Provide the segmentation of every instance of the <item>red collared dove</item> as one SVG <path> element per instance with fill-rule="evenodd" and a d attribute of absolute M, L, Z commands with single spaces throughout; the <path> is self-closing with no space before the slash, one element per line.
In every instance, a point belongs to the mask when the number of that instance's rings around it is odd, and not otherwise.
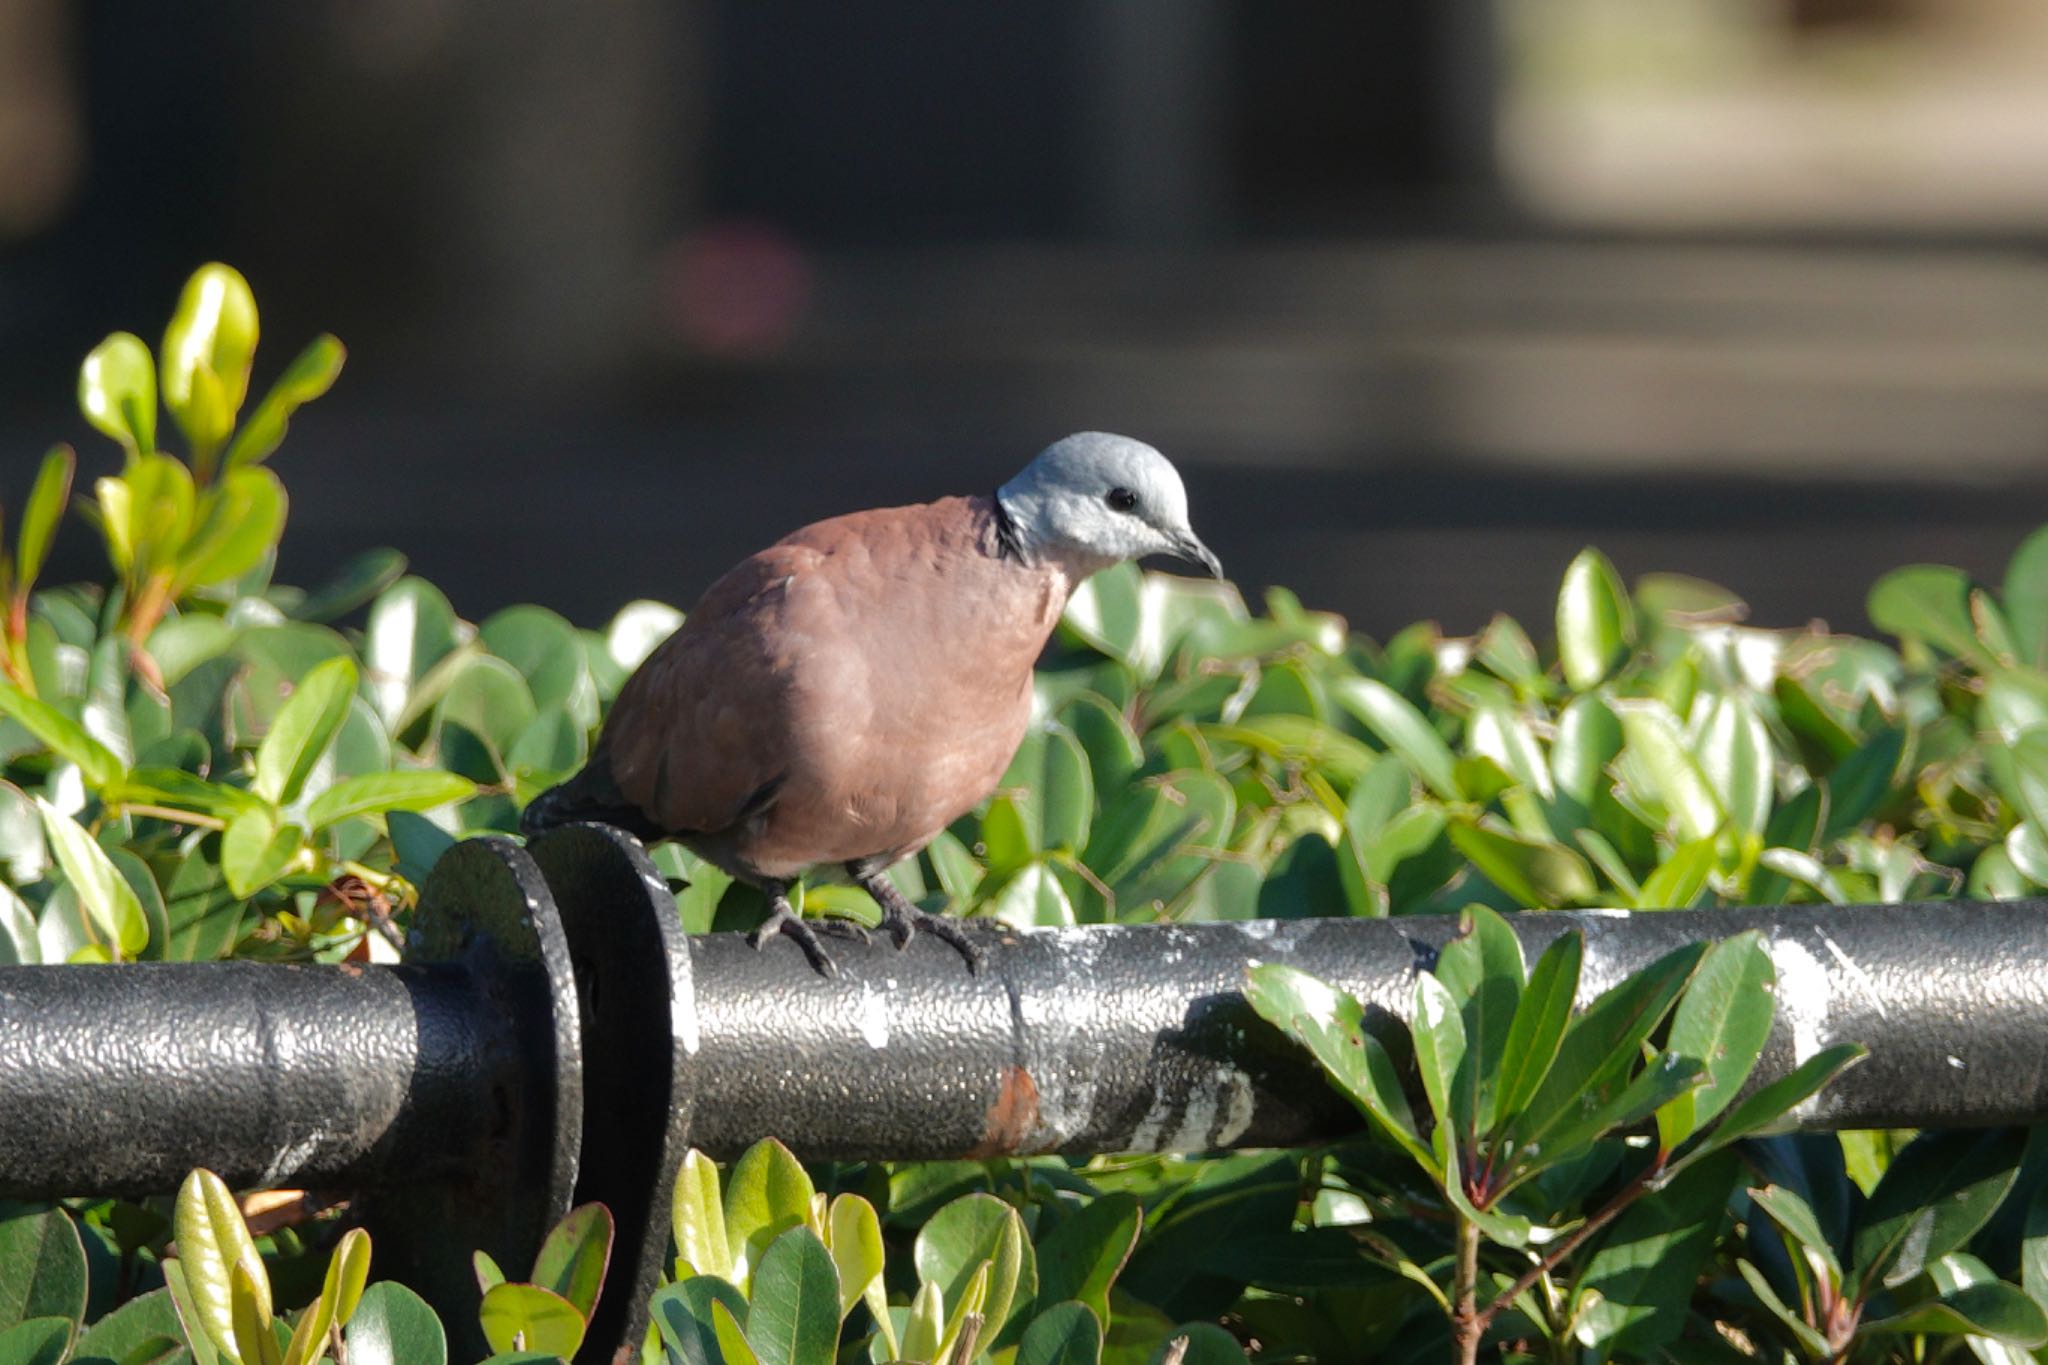
<path fill-rule="evenodd" d="M 976 967 L 981 956 L 955 922 L 915 908 L 884 872 L 916 852 L 993 790 L 1024 737 L 1032 711 L 1034 666 L 1073 589 L 1094 571 L 1155 552 L 1182 558 L 1220 578 L 1220 564 L 1190 529 L 1183 485 L 1172 465 L 1150 445 L 1115 435 L 1082 432 L 1053 443 L 993 495 L 844 514 L 800 529 L 728 570 L 623 686 L 583 770 L 535 799 L 521 819 L 527 835 L 567 822 L 602 821 L 650 841 L 670 838 L 767 895 L 771 914 L 752 938 L 757 948 L 776 933 L 796 941 L 817 971 L 835 971 L 814 930 L 791 912 L 787 888 L 811 869 L 841 870 L 873 896 L 899 949 L 922 927 L 952 945 Z"/>

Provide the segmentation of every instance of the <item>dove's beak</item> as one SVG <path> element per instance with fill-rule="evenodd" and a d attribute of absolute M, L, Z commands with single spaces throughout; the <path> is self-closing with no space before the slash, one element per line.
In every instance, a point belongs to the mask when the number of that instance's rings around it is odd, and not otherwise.
<path fill-rule="evenodd" d="M 1215 554 L 1190 531 L 1176 535 L 1171 553 L 1176 557 L 1190 564 L 1199 565 L 1210 577 L 1221 580 L 1224 576 L 1220 562 Z"/>

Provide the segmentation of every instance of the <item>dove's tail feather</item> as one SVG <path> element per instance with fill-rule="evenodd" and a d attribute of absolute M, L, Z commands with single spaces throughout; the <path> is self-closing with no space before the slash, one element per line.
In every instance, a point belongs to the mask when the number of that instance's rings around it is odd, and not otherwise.
<path fill-rule="evenodd" d="M 600 753 L 579 773 L 538 795 L 520 815 L 520 832 L 529 838 L 557 826 L 574 823 L 600 823 L 619 828 L 647 842 L 663 837 L 667 832 L 656 828 L 643 811 L 625 801 L 619 794 Z"/>

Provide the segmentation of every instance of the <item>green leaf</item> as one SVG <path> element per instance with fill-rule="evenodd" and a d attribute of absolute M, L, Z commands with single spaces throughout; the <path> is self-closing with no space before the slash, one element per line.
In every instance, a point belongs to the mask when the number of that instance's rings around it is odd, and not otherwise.
<path fill-rule="evenodd" d="M 550 1230 L 535 1261 L 530 1281 L 562 1296 L 586 1321 L 592 1312 L 602 1286 L 612 1250 L 615 1222 L 604 1204 L 592 1203 L 576 1207 Z"/>
<path fill-rule="evenodd" d="M 307 824 L 314 832 L 350 818 L 398 810 L 419 812 L 468 799 L 475 794 L 476 784 L 465 777 L 439 770 L 403 770 L 399 771 L 366 773 L 339 781 L 312 799 L 306 809 Z"/>
<path fill-rule="evenodd" d="M 1456 1110 L 1469 1121 L 1473 1135 L 1490 1131 L 1494 1121 L 1498 1076 L 1526 974 L 1520 941 L 1505 919 L 1484 905 L 1475 905 L 1462 912 L 1459 934 L 1440 952 L 1434 973 L 1458 1005 L 1466 1046 L 1454 1080 Z"/>
<path fill-rule="evenodd" d="M 832 1197 L 827 1214 L 828 1249 L 837 1273 L 839 1289 L 839 1317 L 842 1322 L 856 1304 L 865 1300 L 878 1323 L 886 1315 L 887 1301 L 883 1278 L 885 1252 L 879 1220 L 872 1204 L 858 1195 L 842 1194 Z"/>
<path fill-rule="evenodd" d="M 2048 1313 L 2017 1287 L 1994 1281 L 1970 1285 L 1921 1303 L 1893 1315 L 1866 1322 L 1859 1328 L 1858 1338 L 1886 1333 L 1989 1338 L 2029 1351 L 2048 1341 Z"/>
<path fill-rule="evenodd" d="M 182 597 L 188 590 L 231 581 L 253 570 L 278 543 L 287 515 L 287 499 L 281 482 L 267 469 L 238 469 L 228 474 L 204 496 L 197 510 L 198 521 L 180 556 L 173 579 L 175 594 Z"/>
<path fill-rule="evenodd" d="M 2021 663 L 2036 667 L 2048 666 L 2048 526 L 2026 537 L 2009 562 L 2001 596 Z"/>
<path fill-rule="evenodd" d="M 772 1138 L 757 1142 L 744 1153 L 728 1175 L 723 1208 L 726 1241 L 733 1258 L 733 1280 L 746 1290 L 763 1251 L 785 1231 L 806 1223 L 814 1191 L 812 1181 L 786 1147 Z"/>
<path fill-rule="evenodd" d="M 1705 944 L 1690 944 L 1675 950 L 1628 977 L 1598 997 L 1568 1029 L 1550 1069 L 1527 1108 L 1514 1118 L 1511 1129 L 1518 1152 L 1539 1145 L 1546 1161 L 1564 1156 L 1553 1135 L 1575 1125 L 1577 1116 L 1607 1112 L 1608 1102 L 1622 1089 L 1641 1057 L 1642 1045 L 1670 1009 L 1706 950 Z"/>
<path fill-rule="evenodd" d="M 244 1365 L 281 1365 L 281 1349 L 277 1340 L 270 1308 L 270 1292 L 266 1272 L 259 1265 L 254 1272 L 247 1264 L 237 1261 L 229 1266 L 231 1316 L 236 1344 L 235 1354 Z"/>
<path fill-rule="evenodd" d="M 380 719 L 396 733 L 402 720 L 418 710 L 415 692 L 430 670 L 456 647 L 457 618 L 446 597 L 431 584 L 415 576 L 401 579 L 377 597 L 370 610 L 364 633 L 363 662 L 369 692 Z"/>
<path fill-rule="evenodd" d="M 1147 1359 L 1147 1365 L 1164 1365 L 1177 1342 L 1186 1342 L 1179 1357 L 1180 1365 L 1240 1365 L 1248 1358 L 1244 1348 L 1226 1331 L 1214 1322 L 1183 1322 L 1173 1328 Z"/>
<path fill-rule="evenodd" d="M 325 394 L 339 375 L 347 353 L 337 338 L 323 333 L 298 354 L 250 414 L 228 449 L 224 465 L 229 469 L 261 462 L 278 447 L 297 408 Z"/>
<path fill-rule="evenodd" d="M 59 521 L 70 496 L 75 466 L 75 457 L 70 447 L 62 444 L 52 447 L 45 455 L 24 505 L 20 520 L 15 579 L 18 590 L 23 591 L 37 579 L 46 560 Z"/>
<path fill-rule="evenodd" d="M 1897 569 L 1883 576 L 1871 589 L 1866 605 L 1867 616 L 1880 629 L 1904 639 L 1918 641 L 1952 656 L 1994 669 L 1998 663 L 1979 641 L 1970 609 L 1971 580 L 1959 570 L 1943 566 L 1917 565 Z"/>
<path fill-rule="evenodd" d="M 183 1330 L 168 1289 L 158 1289 L 128 1301 L 81 1332 L 70 1365 L 189 1365 L 195 1358 L 202 1365 L 212 1365 L 215 1358 L 196 1347 L 188 1354 Z M 165 1262 L 166 1275 L 175 1273 L 176 1261 Z"/>
<path fill-rule="evenodd" d="M 335 1322 L 346 1327 L 364 1296 L 370 1262 L 371 1246 L 369 1234 L 361 1228 L 350 1228 L 340 1239 L 332 1255 L 323 1284 L 322 1295 L 332 1307 Z"/>
<path fill-rule="evenodd" d="M 220 843 L 220 867 L 231 893 L 245 900 L 283 876 L 303 846 L 305 832 L 295 824 L 278 825 L 269 810 L 256 810 L 237 815 L 229 821 Z"/>
<path fill-rule="evenodd" d="M 1828 811 L 1823 838 L 1830 842 L 1853 829 L 1879 809 L 1892 790 L 1893 779 L 1904 752 L 1907 737 L 1901 729 L 1885 728 L 1872 735 L 1866 742 L 1844 760 L 1827 779 Z"/>
<path fill-rule="evenodd" d="M 1629 776 L 1646 784 L 1643 794 L 1658 803 L 1669 815 L 1679 837 L 1688 840 L 1708 839 L 1719 831 L 1724 815 L 1702 768 L 1686 744 L 1680 725 L 1664 702 L 1630 698 L 1610 703 L 1620 719 L 1626 740 L 1625 757 L 1631 761 Z"/>
<path fill-rule="evenodd" d="M 317 665 L 304 675 L 271 724 L 256 753 L 253 788 L 259 796 L 280 806 L 295 801 L 314 767 L 326 753 L 346 717 L 359 680 L 354 661 L 339 656 Z"/>
<path fill-rule="evenodd" d="M 115 753 L 85 731 L 83 727 L 46 702 L 30 696 L 11 683 L 0 678 L 0 714 L 14 721 L 59 758 L 76 764 L 88 786 L 96 791 L 103 790 L 119 781 L 127 767 Z"/>
<path fill-rule="evenodd" d="M 1540 956 L 1521 993 L 1501 1052 L 1493 1113 L 1498 1120 L 1521 1113 L 1533 1098 L 1553 1063 L 1568 1026 L 1577 990 L 1583 952 L 1583 934 L 1573 929 L 1555 938 Z"/>
<path fill-rule="evenodd" d="M 93 427 L 121 444 L 131 457 L 153 453 L 156 449 L 157 393 L 155 363 L 145 342 L 131 333 L 115 332 L 96 345 L 81 365 L 78 388 L 80 410 Z"/>
<path fill-rule="evenodd" d="M 219 1351 L 231 1359 L 254 1365 L 243 1354 L 237 1338 L 234 1306 L 233 1273 L 238 1266 L 247 1277 L 252 1311 L 266 1326 L 272 1314 L 267 1275 L 233 1194 L 216 1174 L 202 1168 L 194 1170 L 182 1184 L 175 1204 L 174 1233 L 184 1277 L 200 1320 L 198 1326 Z"/>
<path fill-rule="evenodd" d="M 1627 658 L 1633 637 L 1633 614 L 1626 591 L 1610 561 L 1596 549 L 1583 549 L 1567 568 L 1559 594 L 1556 613 L 1559 658 L 1568 684 L 1575 692 L 1586 692 L 1598 686 Z"/>
<path fill-rule="evenodd" d="M 1963 1246 L 1986 1223 L 2013 1185 L 2026 1139 L 2025 1129 L 2012 1128 L 1980 1131 L 1930 1132 L 1918 1137 L 1893 1159 L 1862 1213 L 1853 1241 L 1854 1273 L 1864 1286 L 1898 1285 L 1920 1273 L 1927 1264 Z"/>
<path fill-rule="evenodd" d="M 730 1316 L 744 1317 L 749 1309 L 745 1298 L 735 1286 L 713 1275 L 697 1275 L 663 1287 L 649 1299 L 649 1313 L 670 1360 L 686 1365 L 723 1365 L 711 1307 L 714 1301 L 722 1303 Z"/>
<path fill-rule="evenodd" d="M 1574 1319 L 1576 1341 L 1604 1358 L 1650 1359 L 1683 1329 L 1698 1281 L 1713 1251 L 1729 1196 L 1743 1172 L 1735 1153 L 1725 1153 L 1714 1162 L 1697 1166 L 1630 1206 L 1603 1237 L 1578 1278 L 1575 1294 L 1581 1302 Z"/>
<path fill-rule="evenodd" d="M 37 1317 L 0 1331 L 0 1365 L 59 1365 L 67 1359 L 75 1326 L 73 1319 L 59 1317 Z"/>
<path fill-rule="evenodd" d="M 1805 1060 L 1783 1077 L 1757 1089 L 1731 1107 L 1701 1145 L 1685 1155 L 1673 1169 L 1699 1159 L 1739 1139 L 1766 1130 L 1868 1053 L 1861 1045 L 1845 1044 L 1833 1046 Z"/>
<path fill-rule="evenodd" d="M 62 1209 L 28 1206 L 0 1220 L 0 1329 L 36 1318 L 55 1316 L 74 1323 L 83 1318 L 87 1307 L 88 1267 L 81 1239 L 72 1220 Z"/>
<path fill-rule="evenodd" d="M 402 553 L 387 546 L 361 551 L 345 562 L 326 583 L 310 592 L 288 613 L 295 619 L 308 622 L 329 622 L 344 616 L 371 600 L 401 578 L 409 561 Z"/>
<path fill-rule="evenodd" d="M 1035 1246 L 1041 1303 L 1076 1300 L 1087 1305 L 1101 1322 L 1110 1321 L 1109 1291 L 1138 1243 L 1144 1212 L 1136 1196 L 1125 1191 L 1099 1194 L 1073 1211 Z"/>
<path fill-rule="evenodd" d="M 1741 693 L 1717 697 L 1706 712 L 1696 743 L 1700 767 L 1719 804 L 1735 830 L 1742 833 L 1762 833 L 1774 803 L 1774 751 L 1768 731 L 1753 705 Z"/>
<path fill-rule="evenodd" d="M 1468 1095 L 1460 1091 L 1455 1078 L 1466 1059 L 1467 1041 L 1457 1001 L 1435 976 L 1424 974 L 1417 976 L 1414 995 L 1414 1014 L 1411 1022 L 1417 1065 L 1429 1102 L 1440 1124 L 1447 1125 L 1463 1140 L 1472 1136 L 1474 1119 Z"/>
<path fill-rule="evenodd" d="M 1716 862 L 1716 841 L 1710 837 L 1679 844 L 1642 883 L 1634 902 L 1639 909 L 1681 909 L 1690 907 L 1704 888 Z"/>
<path fill-rule="evenodd" d="M 1842 1289 L 1842 1270 L 1834 1248 L 1822 1229 L 1818 1218 L 1808 1201 L 1797 1192 L 1787 1187 L 1771 1185 L 1749 1190 L 1752 1201 L 1777 1227 L 1792 1250 L 1815 1276 L 1824 1279 L 1826 1288 L 1834 1292 Z"/>
<path fill-rule="evenodd" d="M 1096 1313 L 1086 1304 L 1070 1300 L 1056 1303 L 1037 1314 L 1023 1332 L 1016 1355 L 1016 1365 L 1099 1365 L 1103 1348 L 1103 1329 Z"/>
<path fill-rule="evenodd" d="M 1578 853 L 1553 841 L 1529 838 L 1485 824 L 1458 822 L 1449 825 L 1450 841 L 1471 860 L 1480 873 L 1524 908 L 1550 908 L 1586 900 L 1596 895 L 1597 886 L 1590 867 Z"/>
<path fill-rule="evenodd" d="M 755 1271 L 745 1332 L 762 1365 L 829 1365 L 833 1357 L 840 1321 L 840 1284 L 836 1268 L 826 1248 L 807 1227 L 795 1227 L 781 1234 L 764 1252 Z"/>
<path fill-rule="evenodd" d="M 139 899 L 100 844 L 78 823 L 37 796 L 35 801 L 51 850 L 102 944 L 111 946 L 118 958 L 133 958 L 147 945 L 150 931 Z"/>
<path fill-rule="evenodd" d="M 447 1365 L 446 1336 L 433 1310 L 413 1290 L 387 1280 L 370 1286 L 365 1292 L 345 1335 L 350 1365 Z"/>
<path fill-rule="evenodd" d="M 941 1287 L 945 1302 L 957 1309 L 975 1272 L 985 1262 L 991 1265 L 984 1308 L 987 1321 L 980 1340 L 993 1344 L 1005 1333 L 1013 1308 L 1028 1305 L 1038 1292 L 1035 1258 L 1017 1210 L 991 1195 L 976 1193 L 949 1202 L 928 1220 L 915 1239 L 913 1259 L 920 1277 Z"/>
<path fill-rule="evenodd" d="M 1666 1046 L 1670 1052 L 1702 1061 L 1706 1068 L 1705 1084 L 1676 1101 L 1659 1119 L 1663 1150 L 1669 1152 L 1721 1112 L 1740 1091 L 1755 1066 L 1772 1028 L 1776 970 L 1758 932 L 1752 930 L 1718 942 L 1706 952 L 1674 1011 Z"/>
<path fill-rule="evenodd" d="M 1332 689 L 1332 697 L 1369 729 L 1427 785 L 1445 800 L 1460 800 L 1465 795 L 1456 777 L 1456 759 L 1448 745 L 1411 702 L 1387 685 L 1371 678 L 1343 678 Z"/>
<path fill-rule="evenodd" d="M 733 1272 L 733 1257 L 728 1242 L 717 1165 L 694 1147 L 687 1151 L 676 1178 L 672 1200 L 672 1236 L 678 1251 L 678 1276 L 686 1271 L 699 1276 L 725 1276 Z"/>
<path fill-rule="evenodd" d="M 722 1300 L 714 1299 L 710 1305 L 714 1334 L 723 1365 L 760 1365 L 759 1358 L 747 1340 L 739 1322 L 729 1305 Z"/>
<path fill-rule="evenodd" d="M 586 1328 L 585 1320 L 573 1304 L 556 1292 L 531 1283 L 509 1282 L 496 1285 L 483 1294 L 478 1312 L 480 1326 L 493 1351 L 534 1350 L 569 1358 L 581 1344 Z"/>
<path fill-rule="evenodd" d="M 229 266 L 212 262 L 197 270 L 185 286 L 164 338 L 160 357 L 162 398 L 191 444 L 197 468 L 211 469 L 211 457 L 228 435 L 245 396 L 258 333 L 258 321 L 254 298 L 245 279 Z"/>

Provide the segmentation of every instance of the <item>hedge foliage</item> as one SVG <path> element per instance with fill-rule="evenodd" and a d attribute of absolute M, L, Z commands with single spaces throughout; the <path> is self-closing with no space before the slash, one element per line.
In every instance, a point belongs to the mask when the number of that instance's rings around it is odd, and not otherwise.
<path fill-rule="evenodd" d="M 1486 1088 L 1461 1099 L 1447 1032 L 1489 980 L 1529 1004 L 1530 1028 L 1568 1036 L 1567 1017 L 1539 1005 L 1564 966 L 1505 957 L 1494 911 L 2015 897 L 2048 888 L 2048 532 L 2023 544 L 2000 586 L 1930 565 L 1897 570 L 1872 588 L 1869 615 L 1894 642 L 1753 626 L 1725 588 L 1669 574 L 1626 584 L 1595 550 L 1565 566 L 1547 644 L 1505 615 L 1465 638 L 1422 624 L 1375 643 L 1274 589 L 1254 613 L 1232 588 L 1116 569 L 1083 585 L 1039 674 L 1037 722 L 995 796 L 895 874 L 922 905 L 1025 925 L 1463 912 L 1466 938 L 1430 978 L 1410 1041 L 1422 1073 L 1333 1074 L 1375 1124 L 1360 1140 L 1308 1151 L 814 1168 L 765 1145 L 724 1176 L 694 1157 L 678 1187 L 676 1283 L 661 1293 L 649 1359 L 1112 1361 L 1443 1359 L 1484 1298 L 1488 1349 L 1527 1359 L 2021 1359 L 2048 1339 L 2048 1206 L 2030 1133 L 1709 1136 L 1740 1083 L 1715 1039 L 1768 1027 L 1769 960 L 1755 946 L 1698 954 L 1632 986 L 1656 1002 L 1608 1079 L 1634 1099 L 1475 1200 L 1470 1163 L 1540 1098 L 1545 1077 L 1501 1073 L 1504 1039 L 1462 1022 L 1459 1048 L 1491 1036 Z M 577 766 L 622 679 L 681 618 L 673 606 L 636 601 L 595 631 L 526 605 L 472 622 L 392 551 L 370 552 L 312 591 L 272 581 L 288 500 L 270 462 L 294 413 L 336 380 L 342 348 L 319 338 L 249 405 L 258 315 L 241 276 L 215 265 L 194 276 L 159 349 L 117 333 L 86 360 L 79 399 L 114 458 L 74 500 L 71 450 L 53 449 L 26 491 L 0 581 L 0 962 L 393 958 L 419 882 L 454 839 L 514 828 L 521 803 Z M 429 1360 L 441 1327 L 399 1287 L 369 1284 L 373 1253 L 330 1217 L 252 1237 L 202 1173 L 178 1200 L 0 1207 L 0 1361 L 247 1359 Z M 485 1329 L 502 1348 L 568 1352 L 590 1305 L 589 1247 L 610 1222 L 583 1212 L 526 1281 L 479 1267 Z M 673 846 L 656 852 L 691 932 L 751 925 L 760 899 Z M 1300 981 L 1248 982 L 1269 1018 L 1307 1040 L 1344 1036 L 1344 1003 Z M 65 516 L 108 548 L 105 582 L 43 586 L 36 580 Z M 875 918 L 863 892 L 812 886 L 806 912 Z"/>

